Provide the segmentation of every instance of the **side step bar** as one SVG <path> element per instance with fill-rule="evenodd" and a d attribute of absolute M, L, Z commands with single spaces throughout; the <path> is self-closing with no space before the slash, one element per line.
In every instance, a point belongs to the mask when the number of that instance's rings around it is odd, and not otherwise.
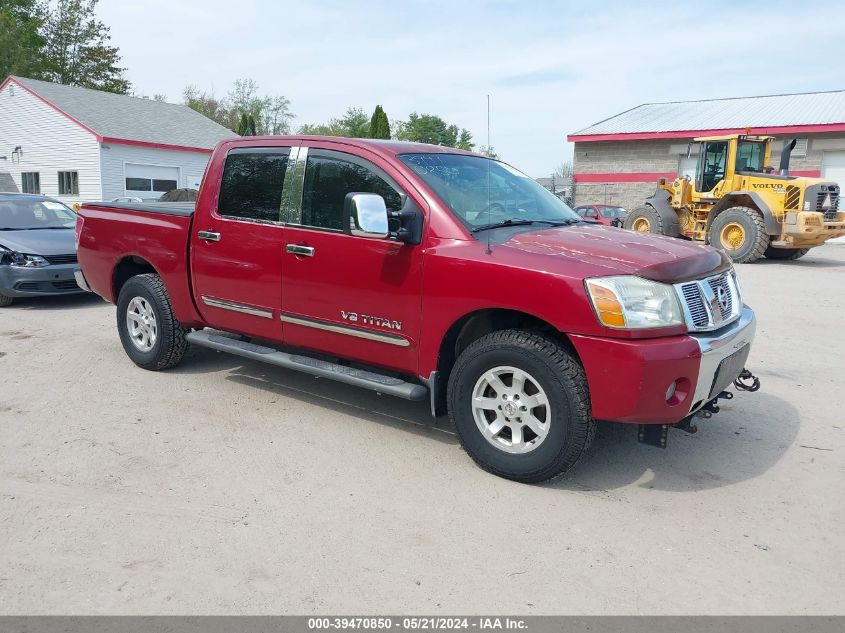
<path fill-rule="evenodd" d="M 426 399 L 429 395 L 428 388 L 422 385 L 406 382 L 397 378 L 365 370 L 350 367 L 302 355 L 292 354 L 268 347 L 241 340 L 233 335 L 223 332 L 205 329 L 188 333 L 186 337 L 190 343 L 290 369 L 333 380 L 354 386 L 366 388 L 377 392 L 409 400 L 418 401 Z"/>

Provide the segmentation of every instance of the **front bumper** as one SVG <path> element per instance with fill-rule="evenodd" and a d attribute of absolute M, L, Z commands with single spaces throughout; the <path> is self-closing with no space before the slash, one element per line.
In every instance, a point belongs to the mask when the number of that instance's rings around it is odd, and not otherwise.
<path fill-rule="evenodd" d="M 66 264 L 50 265 L 38 268 L 27 268 L 8 265 L 0 265 L 0 293 L 7 296 L 20 297 L 70 294 L 84 292 L 77 284 L 74 273 L 78 268 L 78 264 Z"/>
<path fill-rule="evenodd" d="M 700 409 L 736 378 L 741 370 L 755 333 L 756 323 L 753 311 L 744 306 L 739 319 L 715 332 L 639 340 L 600 338 L 574 335 L 570 337 L 583 364 L 589 385 L 593 417 L 602 420 L 641 424 L 675 424 Z M 676 392 L 668 397 L 669 389 L 674 383 Z"/>

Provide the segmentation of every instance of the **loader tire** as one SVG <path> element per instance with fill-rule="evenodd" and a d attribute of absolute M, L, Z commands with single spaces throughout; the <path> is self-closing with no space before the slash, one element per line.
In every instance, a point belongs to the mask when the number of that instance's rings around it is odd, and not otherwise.
<path fill-rule="evenodd" d="M 796 260 L 804 256 L 810 249 L 808 248 L 798 249 L 776 248 L 769 246 L 764 253 L 765 257 L 769 259 L 782 260 Z"/>
<path fill-rule="evenodd" d="M 632 231 L 659 234 L 664 234 L 664 227 L 662 219 L 655 209 L 649 206 L 644 206 L 633 210 L 626 217 L 624 221 L 623 228 Z"/>
<path fill-rule="evenodd" d="M 736 263 L 751 263 L 763 256 L 769 246 L 770 236 L 766 233 L 763 218 L 758 210 L 748 207 L 739 206 L 729 208 L 721 213 L 712 221 L 708 234 L 708 244 L 722 250 Z"/>

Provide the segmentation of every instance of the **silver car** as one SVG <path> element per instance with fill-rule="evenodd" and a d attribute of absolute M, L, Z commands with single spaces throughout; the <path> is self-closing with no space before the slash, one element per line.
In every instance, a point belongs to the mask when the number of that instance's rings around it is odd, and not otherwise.
<path fill-rule="evenodd" d="M 84 292 L 76 282 L 73 271 L 78 270 L 75 240 L 75 229 L 76 215 L 69 207 L 58 201 L 44 196 L 20 194 L 0 194 L 0 307 L 10 305 L 15 298 L 43 295 L 53 295 Z"/>

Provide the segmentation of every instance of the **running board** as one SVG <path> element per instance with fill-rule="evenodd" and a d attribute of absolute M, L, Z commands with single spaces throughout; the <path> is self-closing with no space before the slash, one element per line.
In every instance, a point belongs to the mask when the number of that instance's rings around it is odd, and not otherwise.
<path fill-rule="evenodd" d="M 237 336 L 213 330 L 201 330 L 188 333 L 186 337 L 190 343 L 266 363 L 359 387 L 366 388 L 380 393 L 415 401 L 425 400 L 428 396 L 428 388 L 422 385 L 406 382 L 401 379 L 365 370 L 350 367 L 298 354 L 292 354 L 268 347 L 241 340 Z"/>

